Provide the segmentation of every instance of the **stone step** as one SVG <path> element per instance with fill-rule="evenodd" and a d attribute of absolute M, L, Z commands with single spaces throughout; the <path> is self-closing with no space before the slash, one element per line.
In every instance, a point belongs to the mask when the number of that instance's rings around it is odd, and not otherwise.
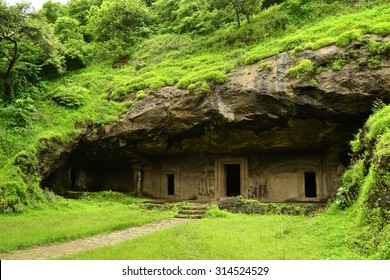
<path fill-rule="evenodd" d="M 179 212 L 179 214 L 188 215 L 204 215 L 207 210 L 206 209 L 204 210 L 188 209 L 189 210 L 185 209 L 181 209 Z"/>
<path fill-rule="evenodd" d="M 187 219 L 201 219 L 205 216 L 203 215 L 190 215 L 178 214 L 174 217 L 176 218 Z"/>
<path fill-rule="evenodd" d="M 200 219 L 204 217 L 204 215 L 207 211 L 209 209 L 209 205 L 207 204 L 192 204 L 188 205 L 182 206 L 178 213 L 175 217 L 178 218 L 197 219 Z"/>
<path fill-rule="evenodd" d="M 199 205 L 194 206 L 190 205 L 188 206 L 184 206 L 180 208 L 183 210 L 195 210 L 206 211 L 210 208 L 209 207 L 208 205 L 201 205 L 197 206 Z"/>

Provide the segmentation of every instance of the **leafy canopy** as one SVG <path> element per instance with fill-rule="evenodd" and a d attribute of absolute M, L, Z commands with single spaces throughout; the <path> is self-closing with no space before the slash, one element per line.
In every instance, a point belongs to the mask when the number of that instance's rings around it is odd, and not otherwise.
<path fill-rule="evenodd" d="M 12 6 L 7 6 L 5 1 L 1 0 L 0 5 L 0 55 L 1 97 L 4 101 L 8 102 L 17 97 L 23 92 L 28 91 L 30 86 L 37 82 L 39 71 L 45 66 L 50 66 L 60 73 L 64 70 L 63 65 L 62 46 L 58 40 L 54 37 L 51 29 L 44 18 L 32 12 L 31 5 L 24 3 L 19 3 Z"/>

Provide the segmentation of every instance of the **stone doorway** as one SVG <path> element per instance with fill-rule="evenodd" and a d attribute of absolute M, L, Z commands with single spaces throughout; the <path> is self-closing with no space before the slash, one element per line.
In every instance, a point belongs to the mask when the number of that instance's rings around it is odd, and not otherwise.
<path fill-rule="evenodd" d="M 229 197 L 243 195 L 245 196 L 248 190 L 247 184 L 248 180 L 248 166 L 246 157 L 235 157 L 233 158 L 227 157 L 225 158 L 220 158 L 216 159 L 215 173 L 216 179 L 216 198 L 221 197 Z"/>
<path fill-rule="evenodd" d="M 241 195 L 241 168 L 240 164 L 224 164 L 224 187 L 226 191 L 226 196 L 229 197 L 237 196 Z"/>

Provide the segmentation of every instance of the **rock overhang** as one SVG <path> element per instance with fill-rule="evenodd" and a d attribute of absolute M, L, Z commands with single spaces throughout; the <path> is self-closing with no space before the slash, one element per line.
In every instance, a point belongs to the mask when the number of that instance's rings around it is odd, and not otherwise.
<path fill-rule="evenodd" d="M 329 65 L 331 61 L 346 52 L 347 48 L 332 46 L 316 51 L 307 51 L 292 55 L 286 52 L 265 60 L 272 67 L 259 72 L 259 63 L 243 67 L 230 75 L 230 81 L 221 85 L 211 84 L 212 93 L 206 94 L 197 94 L 171 87 L 148 91 L 148 97 L 135 103 L 120 119 L 117 123 L 96 130 L 91 127 L 81 136 L 79 141 L 66 156 L 56 159 L 65 162 L 54 166 L 64 166 L 66 160 L 104 161 L 120 163 L 128 162 L 132 164 L 143 161 L 145 157 L 162 158 L 166 156 L 199 154 L 210 155 L 248 155 L 260 153 L 286 153 L 323 151 L 332 154 L 333 160 L 341 162 L 348 152 L 348 143 L 370 114 L 373 102 L 378 99 L 390 103 L 390 64 L 388 55 L 382 55 L 380 67 L 373 69 L 361 64 L 368 55 L 366 49 L 353 45 L 354 55 L 346 65 L 339 71 L 328 69 L 310 76 L 304 75 L 298 78 L 286 75 L 287 69 L 295 65 L 299 59 L 310 58 L 316 66 Z M 55 170 L 48 170 L 47 175 Z"/>

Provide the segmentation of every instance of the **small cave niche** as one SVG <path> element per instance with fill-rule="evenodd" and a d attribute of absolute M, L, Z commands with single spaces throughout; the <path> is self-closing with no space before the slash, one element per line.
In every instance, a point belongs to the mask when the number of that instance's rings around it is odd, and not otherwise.
<path fill-rule="evenodd" d="M 65 194 L 69 192 L 95 192 L 109 190 L 130 193 L 137 193 L 137 180 L 132 161 L 128 159 L 112 159 L 90 158 L 73 156 L 71 159 L 44 179 L 41 183 L 43 188 L 48 188 L 59 194 Z"/>

